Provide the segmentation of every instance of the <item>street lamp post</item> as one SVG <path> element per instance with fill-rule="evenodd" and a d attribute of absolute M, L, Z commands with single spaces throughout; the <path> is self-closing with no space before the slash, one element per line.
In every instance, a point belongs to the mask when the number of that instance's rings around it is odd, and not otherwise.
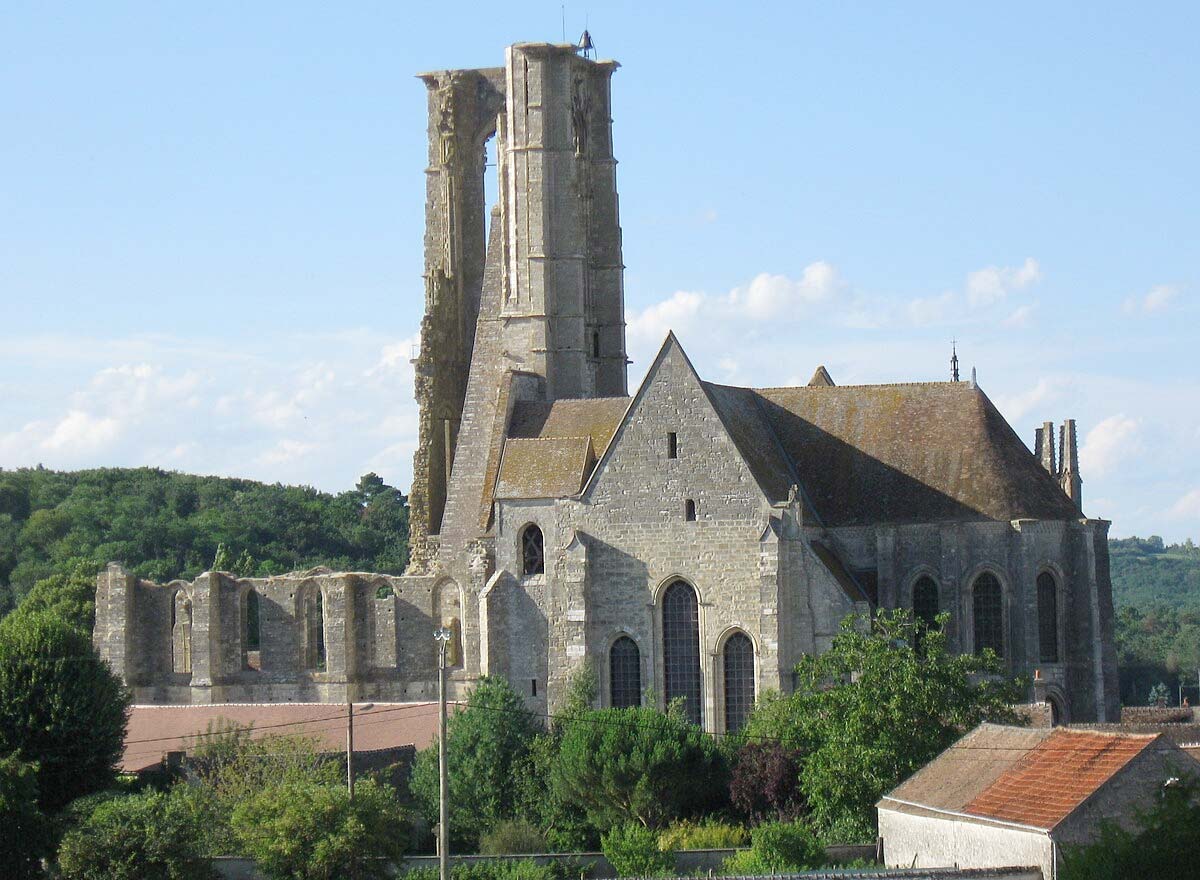
<path fill-rule="evenodd" d="M 439 823 L 438 839 L 439 867 L 440 880 L 449 880 L 448 856 L 449 850 L 447 728 L 446 671 L 447 649 L 453 632 L 448 628 L 442 627 L 434 631 L 434 638 L 439 644 L 439 675 L 438 679 L 439 709 Z"/>

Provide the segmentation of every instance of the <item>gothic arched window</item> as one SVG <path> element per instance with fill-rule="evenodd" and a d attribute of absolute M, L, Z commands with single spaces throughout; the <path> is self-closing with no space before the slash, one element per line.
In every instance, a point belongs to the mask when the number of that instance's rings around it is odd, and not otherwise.
<path fill-rule="evenodd" d="M 702 698 L 700 668 L 698 601 L 694 589 L 684 581 L 675 581 L 664 591 L 662 603 L 663 645 L 665 692 L 666 703 L 683 698 L 685 718 L 699 726 L 702 721 Z"/>
<path fill-rule="evenodd" d="M 246 593 L 245 622 L 245 649 L 249 651 L 260 651 L 261 639 L 261 617 L 260 598 L 255 590 L 251 589 Z"/>
<path fill-rule="evenodd" d="M 936 625 L 936 618 L 939 612 L 939 605 L 938 586 L 932 577 L 925 575 L 916 582 L 913 588 L 913 614 L 915 622 L 930 628 Z"/>
<path fill-rule="evenodd" d="M 1037 579 L 1037 597 L 1040 657 L 1041 662 L 1054 663 L 1059 662 L 1058 632 L 1057 581 L 1050 572 L 1042 572 Z"/>
<path fill-rule="evenodd" d="M 973 587 L 974 641 L 975 654 L 980 654 L 989 647 L 999 656 L 1004 657 L 1003 616 L 1003 598 L 1001 585 L 995 575 L 988 571 L 976 577 Z"/>
<path fill-rule="evenodd" d="M 613 708 L 635 707 L 641 705 L 641 679 L 640 652 L 635 642 L 627 636 L 621 636 L 610 647 L 610 701 Z"/>
<path fill-rule="evenodd" d="M 522 571 L 523 575 L 543 574 L 545 569 L 543 535 L 541 529 L 535 524 L 530 524 L 524 530 L 521 537 Z"/>
<path fill-rule="evenodd" d="M 303 609 L 304 668 L 313 671 L 326 671 L 326 655 L 323 608 L 323 596 L 319 589 L 311 592 L 305 599 Z"/>
<path fill-rule="evenodd" d="M 190 674 L 192 670 L 192 649 L 191 640 L 193 619 L 191 602 L 186 593 L 181 590 L 173 594 L 171 608 L 171 650 L 172 672 L 179 674 Z"/>
<path fill-rule="evenodd" d="M 731 733 L 740 730 L 744 725 L 753 707 L 755 695 L 754 654 L 753 645 L 749 637 L 740 632 L 732 635 L 726 640 L 723 652 L 725 720 L 726 731 Z"/>

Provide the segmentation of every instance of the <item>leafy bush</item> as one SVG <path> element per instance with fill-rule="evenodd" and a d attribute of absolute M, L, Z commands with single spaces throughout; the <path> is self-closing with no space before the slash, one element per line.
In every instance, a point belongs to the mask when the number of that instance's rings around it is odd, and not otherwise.
<path fill-rule="evenodd" d="M 369 779 L 357 785 L 353 802 L 344 787 L 303 781 L 284 782 L 266 788 L 237 804 L 230 822 L 245 853 L 256 860 L 259 870 L 273 880 L 324 880 L 349 876 L 362 880 L 381 880 L 390 876 L 390 863 L 402 855 L 409 839 L 408 823 L 394 791 Z"/>
<path fill-rule="evenodd" d="M 751 848 L 734 854 L 723 864 L 723 873 L 734 875 L 780 874 L 820 867 L 825 861 L 824 849 L 814 832 L 804 824 L 797 822 L 786 823 L 772 822 L 759 825 L 751 833 Z"/>
<path fill-rule="evenodd" d="M 499 855 L 541 853 L 547 851 L 546 839 L 538 828 L 525 820 L 502 820 L 490 831 L 480 837 L 480 853 L 487 855 Z"/>
<path fill-rule="evenodd" d="M 286 783 L 305 783 L 336 786 L 345 784 L 342 762 L 319 752 L 317 739 L 300 735 L 268 735 L 253 739 L 252 729 L 224 722 L 210 723 L 205 732 L 198 737 L 191 762 L 199 791 L 213 803 L 213 816 L 209 828 L 209 852 L 214 855 L 239 852 L 240 843 L 231 826 L 231 817 L 238 806 L 267 788 Z"/>
<path fill-rule="evenodd" d="M 618 877 L 656 877 L 674 874 L 674 853 L 660 850 L 656 835 L 646 827 L 636 823 L 630 823 L 614 827 L 601 838 L 602 851 L 617 873 Z"/>
<path fill-rule="evenodd" d="M 731 848 L 745 846 L 749 838 L 749 832 L 742 826 L 723 822 L 710 817 L 698 822 L 687 820 L 679 820 L 672 823 L 658 835 L 658 847 L 664 851 L 676 851 Z"/>
<path fill-rule="evenodd" d="M 177 786 L 168 793 L 149 792 L 104 800 L 76 827 L 67 833 L 59 849 L 58 866 L 63 880 L 206 880 L 214 876 L 204 849 L 206 815 L 197 805 L 184 786 Z"/>
<path fill-rule="evenodd" d="M 0 757 L 0 875 L 11 880 L 30 880 L 42 875 L 40 863 L 42 857 L 49 854 L 51 846 L 49 822 L 37 807 L 37 766 L 21 760 L 15 755 Z"/>
<path fill-rule="evenodd" d="M 655 829 L 673 820 L 710 813 L 726 806 L 728 772 L 724 755 L 714 741 L 676 712 L 664 713 L 648 707 L 586 711 L 565 721 L 562 739 L 552 776 L 554 786 L 564 800 L 584 810 L 590 823 L 602 833 L 616 825 L 635 822 Z"/>
<path fill-rule="evenodd" d="M 54 811 L 79 796 L 105 787 L 112 783 L 125 736 L 128 695 L 118 678 L 93 650 L 90 636 L 48 611 L 18 612 L 0 621 L 0 754 L 18 753 L 21 760 L 38 763 L 38 795 L 43 809 Z"/>
<path fill-rule="evenodd" d="M 451 862 L 451 880 L 578 880 L 586 870 L 576 860 L 564 859 L 541 865 L 527 859 L 498 859 L 493 861 L 476 861 L 460 863 Z M 406 880 L 439 880 L 439 871 L 437 867 L 422 867 L 408 870 L 401 876 Z"/>
<path fill-rule="evenodd" d="M 738 750 L 733 765 L 730 783 L 731 805 L 748 820 L 755 823 L 767 821 L 794 821 L 805 812 L 804 800 L 799 787 L 800 762 L 803 756 L 802 752 L 774 742 L 748 742 Z"/>
<path fill-rule="evenodd" d="M 465 708 L 451 715 L 447 727 L 450 791 L 450 832 L 455 852 L 477 848 L 480 835 L 488 832 L 503 820 L 516 818 L 517 799 L 513 797 L 519 775 L 526 762 L 530 745 L 539 729 L 521 698 L 503 678 L 483 676 L 471 691 Z M 431 826 L 438 822 L 439 810 L 438 748 L 437 743 L 417 754 L 409 787 L 414 799 Z"/>

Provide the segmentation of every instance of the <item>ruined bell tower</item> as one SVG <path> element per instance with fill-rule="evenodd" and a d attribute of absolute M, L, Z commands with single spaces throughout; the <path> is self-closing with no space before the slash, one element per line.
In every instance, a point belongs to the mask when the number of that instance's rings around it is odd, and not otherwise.
<path fill-rule="evenodd" d="M 416 367 L 416 397 L 420 405 L 419 446 L 415 455 L 410 524 L 411 572 L 425 572 L 435 554 L 456 482 L 456 458 L 488 456 L 481 437 L 464 438 L 464 408 L 471 397 L 476 409 L 494 405 L 502 373 L 513 372 L 536 378 L 543 399 L 624 396 L 627 392 L 622 250 L 612 140 L 610 82 L 617 63 L 587 59 L 574 45 L 523 42 L 507 48 L 504 68 L 439 71 L 421 75 L 429 91 L 425 267 L 426 306 Z M 486 144 L 497 137 L 498 205 L 485 218 L 484 183 Z M 459 470 L 480 470 L 486 462 L 463 462 Z"/>

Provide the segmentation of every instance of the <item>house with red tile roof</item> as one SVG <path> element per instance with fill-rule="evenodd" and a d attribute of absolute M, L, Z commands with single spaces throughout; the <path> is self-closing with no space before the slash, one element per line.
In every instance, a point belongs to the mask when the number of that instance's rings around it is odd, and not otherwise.
<path fill-rule="evenodd" d="M 1035 729 L 984 724 L 976 728 L 879 801 L 877 807 L 885 860 L 888 866 L 984 868 L 1018 864 L 1040 867 L 1047 880 L 1056 876 L 1063 846 L 1092 843 L 1105 820 L 1130 828 L 1138 811 L 1149 808 L 1170 779 L 1186 776 L 1200 777 L 1200 761 L 1162 733 L 1133 733 L 1072 728 Z"/>

